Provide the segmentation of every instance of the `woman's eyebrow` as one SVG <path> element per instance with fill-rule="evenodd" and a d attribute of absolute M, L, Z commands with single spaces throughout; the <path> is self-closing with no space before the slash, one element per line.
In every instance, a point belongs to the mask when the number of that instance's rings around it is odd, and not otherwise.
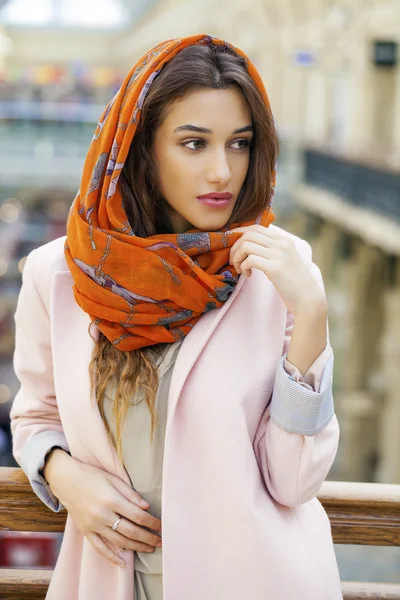
<path fill-rule="evenodd" d="M 173 132 L 188 131 L 207 134 L 211 134 L 212 132 L 211 130 L 203 127 L 200 127 L 188 124 L 186 124 L 176 128 Z M 237 129 L 232 134 L 238 134 L 248 132 L 254 132 L 254 129 L 252 125 L 247 125 L 247 126 Z"/>

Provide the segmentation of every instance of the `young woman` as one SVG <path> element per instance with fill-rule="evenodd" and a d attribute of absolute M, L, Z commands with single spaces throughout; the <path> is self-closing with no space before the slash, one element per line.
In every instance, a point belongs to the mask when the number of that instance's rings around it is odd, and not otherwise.
<path fill-rule="evenodd" d="M 244 52 L 207 34 L 162 42 L 137 63 L 105 110 L 96 129 L 84 167 L 80 190 L 72 205 L 65 236 L 35 250 L 27 257 L 16 315 L 15 369 L 22 385 L 11 412 L 15 458 L 27 474 L 36 493 L 54 511 L 66 508 L 68 516 L 61 550 L 47 596 L 51 600 L 294 600 L 337 600 L 342 597 L 329 520 L 316 496 L 334 460 L 340 435 L 331 390 L 333 354 L 328 339 L 326 302 L 320 271 L 312 262 L 309 244 L 271 224 L 274 218 L 271 208 L 278 143 L 268 99 L 261 78 Z"/>

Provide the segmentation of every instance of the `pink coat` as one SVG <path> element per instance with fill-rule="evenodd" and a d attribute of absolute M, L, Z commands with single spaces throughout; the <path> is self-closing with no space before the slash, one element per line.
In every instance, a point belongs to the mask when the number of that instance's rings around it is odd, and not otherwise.
<path fill-rule="evenodd" d="M 264 274 L 254 269 L 251 279 L 241 277 L 234 292 L 222 308 L 204 314 L 182 344 L 171 381 L 163 474 L 163 574 L 164 600 L 342 600 L 329 520 L 316 495 L 331 468 L 338 446 L 339 428 L 336 416 L 318 433 L 306 436 L 282 430 L 270 417 L 268 404 L 274 385 L 277 364 L 288 346 L 291 322 L 281 298 Z M 11 411 L 15 456 L 17 460 L 25 443 L 37 433 L 48 430 L 64 431 L 73 456 L 85 462 L 100 467 L 129 483 L 128 475 L 109 442 L 97 407 L 90 395 L 88 367 L 94 343 L 88 333 L 90 318 L 75 302 L 72 289 L 73 281 L 63 256 L 64 237 L 41 247 L 28 257 L 24 272 L 24 283 L 17 309 L 17 346 L 14 366 L 22 384 Z M 100 556 L 68 516 L 63 542 L 47 596 L 48 600 L 133 600 L 133 552 L 124 553 L 128 568 L 121 569 Z M 320 280 L 319 270 L 311 262 L 310 245 L 294 237 L 299 252 Z"/>

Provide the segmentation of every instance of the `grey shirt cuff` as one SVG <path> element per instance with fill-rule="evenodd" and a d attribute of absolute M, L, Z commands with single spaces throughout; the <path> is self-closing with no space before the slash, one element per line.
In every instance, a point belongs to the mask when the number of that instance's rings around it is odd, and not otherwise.
<path fill-rule="evenodd" d="M 279 427 L 286 431 L 310 436 L 316 434 L 328 425 L 334 414 L 334 406 L 332 390 L 334 355 L 332 351 L 327 362 L 322 375 L 318 392 L 307 389 L 291 378 L 284 368 L 285 354 L 279 363 L 276 375 L 274 388 L 272 396 L 270 412 L 271 417 Z"/>
<path fill-rule="evenodd" d="M 29 439 L 22 449 L 20 460 L 20 465 L 28 478 L 33 490 L 43 503 L 54 512 L 59 512 L 65 508 L 55 496 L 51 490 L 48 483 L 41 472 L 45 464 L 46 457 L 51 450 L 56 447 L 60 447 L 67 452 L 70 453 L 69 447 L 66 439 L 63 433 L 58 431 L 50 430 L 48 431 L 43 431 Z"/>

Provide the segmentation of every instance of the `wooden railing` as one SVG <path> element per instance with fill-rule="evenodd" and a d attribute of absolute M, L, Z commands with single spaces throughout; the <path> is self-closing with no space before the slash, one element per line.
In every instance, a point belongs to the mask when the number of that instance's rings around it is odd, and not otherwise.
<path fill-rule="evenodd" d="M 325 481 L 318 496 L 330 519 L 334 543 L 342 544 L 354 544 L 374 546 L 400 546 L 400 485 Z M 0 468 L 0 530 L 40 532 L 62 532 L 65 526 L 66 512 L 54 513 L 44 506 L 33 492 L 27 479 L 20 468 Z M 51 570 L 0 569 L 0 600 L 44 599 L 51 576 Z M 349 582 L 342 582 L 344 600 L 400 600 L 400 584 Z"/>

